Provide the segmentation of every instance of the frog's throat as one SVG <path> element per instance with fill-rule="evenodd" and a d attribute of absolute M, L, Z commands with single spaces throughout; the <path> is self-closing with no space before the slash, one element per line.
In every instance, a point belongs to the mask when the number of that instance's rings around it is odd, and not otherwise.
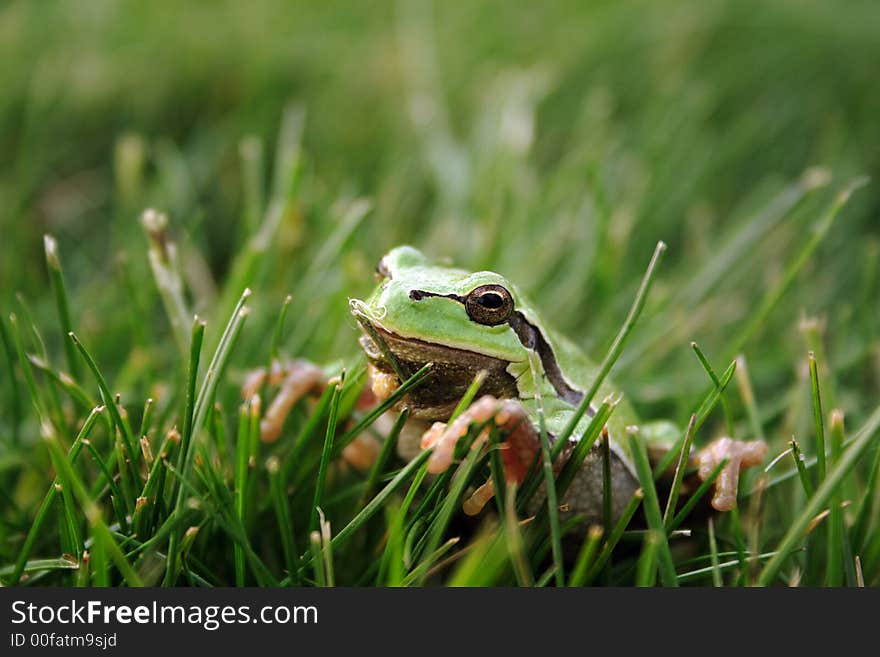
<path fill-rule="evenodd" d="M 375 338 L 365 332 L 360 339 L 361 347 L 372 364 L 382 372 L 393 373 L 394 369 L 387 356 L 392 356 L 402 369 L 415 372 L 428 362 L 433 364 L 427 382 L 413 389 L 407 396 L 406 405 L 413 416 L 423 419 L 446 421 L 468 388 L 480 371 L 486 371 L 486 377 L 480 389 L 482 394 L 489 394 L 499 398 L 518 398 L 517 379 L 507 371 L 509 363 L 505 360 L 466 350 L 432 343 L 413 338 L 405 338 L 371 323 Z M 382 346 L 376 344 L 375 337 L 384 342 Z"/>
<path fill-rule="evenodd" d="M 521 311 L 514 311 L 506 321 L 513 331 L 524 348 L 534 352 L 538 355 L 544 373 L 556 392 L 557 396 L 573 406 L 578 406 L 584 397 L 584 392 L 573 387 L 564 376 L 552 347 L 541 329 L 531 323 Z M 464 304 L 466 299 L 460 295 L 436 293 L 424 290 L 411 290 L 409 295 L 412 300 L 419 301 L 428 297 L 442 297 Z M 588 417 L 594 417 L 595 411 L 591 403 L 587 410 Z"/>

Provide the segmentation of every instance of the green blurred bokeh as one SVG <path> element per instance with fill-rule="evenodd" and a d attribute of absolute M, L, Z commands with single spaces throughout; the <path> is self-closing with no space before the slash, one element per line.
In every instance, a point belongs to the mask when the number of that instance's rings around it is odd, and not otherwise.
<path fill-rule="evenodd" d="M 375 259 L 396 243 L 408 242 L 472 268 L 493 266 L 535 292 L 548 317 L 592 351 L 600 351 L 618 326 L 657 239 L 671 245 L 658 288 L 655 315 L 634 338 L 635 351 L 620 364 L 637 401 L 684 410 L 662 400 L 706 385 L 686 345 L 696 338 L 717 358 L 796 253 L 835 190 L 856 176 L 880 174 L 880 10 L 876 2 L 693 0 L 673 2 L 304 2 L 274 1 L 178 3 L 154 2 L 10 2 L 0 9 L 0 294 L 5 309 L 20 291 L 43 326 L 52 318 L 41 235 L 58 237 L 79 331 L 111 373 L 119 374 L 133 341 L 127 304 L 137 302 L 155 317 L 145 342 L 161 344 L 169 333 L 148 272 L 139 213 L 147 205 L 167 211 L 188 263 L 193 307 L 207 312 L 246 236 L 239 143 L 253 134 L 262 141 L 267 172 L 284 108 L 291 101 L 305 109 L 304 176 L 297 214 L 284 223 L 256 287 L 259 323 L 239 364 L 257 358 L 284 293 L 293 289 L 332 230 L 335 201 L 366 196 L 374 208 L 332 264 L 334 272 L 301 307 L 345 315 L 344 297 L 365 291 Z M 825 317 L 829 358 L 860 414 L 877 395 L 877 261 L 880 245 L 877 187 L 869 184 L 852 202 L 749 352 L 760 392 L 789 380 L 807 347 L 796 338 L 801 315 Z M 805 197 L 761 236 L 705 295 L 688 292 L 735 235 L 788 190 Z M 355 351 L 351 322 L 342 319 L 319 331 L 309 328 L 289 345 L 320 361 Z M 806 180 L 831 183 L 807 194 L 797 181 Z"/>

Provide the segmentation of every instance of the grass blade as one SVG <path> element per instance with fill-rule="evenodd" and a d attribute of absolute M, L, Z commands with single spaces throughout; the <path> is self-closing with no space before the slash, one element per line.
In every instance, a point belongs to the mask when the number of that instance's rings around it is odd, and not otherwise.
<path fill-rule="evenodd" d="M 568 586 L 573 587 L 578 587 L 583 585 L 587 578 L 588 571 L 598 550 L 603 534 L 602 528 L 597 525 L 593 525 L 588 529 L 586 537 L 580 549 L 569 579 Z"/>
<path fill-rule="evenodd" d="M 663 517 L 663 523 L 668 529 L 672 519 L 678 499 L 680 489 L 689 457 L 696 419 L 696 414 L 692 414 L 682 444 L 672 484 Z"/>
<path fill-rule="evenodd" d="M 853 563 L 852 554 L 844 554 L 845 547 L 848 548 L 846 535 L 844 529 L 844 522 L 842 506 L 843 496 L 839 487 L 832 497 L 829 506 L 829 523 L 826 535 L 827 541 L 825 586 L 839 586 L 843 580 L 843 563 Z M 836 409 L 831 412 L 830 421 L 831 465 L 839 463 L 843 450 L 842 445 L 844 433 L 844 421 L 842 412 Z M 867 489 L 870 496 L 872 489 Z M 847 583 L 853 586 L 853 581 Z"/>
<path fill-rule="evenodd" d="M 721 587 L 723 584 L 715 535 L 713 519 L 710 517 L 707 522 L 711 561 L 713 587 Z"/>
<path fill-rule="evenodd" d="M 279 460 L 275 457 L 270 457 L 266 463 L 266 469 L 269 475 L 270 491 L 273 499 L 277 521 L 281 538 L 286 568 L 290 577 L 297 581 L 298 563 L 293 522 L 291 518 L 291 512 Z"/>
<path fill-rule="evenodd" d="M 651 469 L 643 442 L 639 440 L 636 433 L 632 432 L 627 435 L 632 456 L 645 498 L 644 509 L 649 528 L 658 534 L 657 557 L 661 580 L 664 586 L 674 586 L 678 585 L 674 566 L 668 544 L 666 530 L 660 510 L 657 494 Z"/>
<path fill-rule="evenodd" d="M 719 380 L 718 384 L 711 389 L 697 409 L 693 432 L 696 433 L 708 417 L 736 372 L 736 360 L 725 370 Z M 673 446 L 659 461 L 655 466 L 653 471 L 655 480 L 659 479 L 671 465 L 674 458 L 680 453 L 682 444 L 686 437 L 686 433 L 680 438 Z"/>
<path fill-rule="evenodd" d="M 360 500 L 356 506 L 362 509 L 373 494 L 381 474 L 385 470 L 386 466 L 394 451 L 400 434 L 409 416 L 409 409 L 403 409 L 396 419 L 388 435 L 384 438 L 380 452 L 372 466 L 367 477 Z"/>
<path fill-rule="evenodd" d="M 796 548 L 796 544 L 802 537 L 811 520 L 829 500 L 869 446 L 880 423 L 880 408 L 878 408 L 859 432 L 857 438 L 843 454 L 839 462 L 837 462 L 811 498 L 797 516 L 780 542 L 773 558 L 765 565 L 758 579 L 758 584 L 764 586 L 771 584 L 785 561 Z"/>
<path fill-rule="evenodd" d="M 59 481 L 57 476 L 46 493 L 34 519 L 31 524 L 15 564 L 11 572 L 9 583 L 12 587 L 18 584 L 36 540 L 40 534 L 44 522 L 51 507 L 58 494 Z M 85 420 L 66 457 L 72 464 L 76 462 L 84 441 L 87 440 L 99 416 L 104 410 L 103 405 L 93 409 L 89 416 Z"/>
<path fill-rule="evenodd" d="M 103 520 L 100 509 L 91 498 L 84 484 L 74 470 L 59 444 L 54 432 L 50 432 L 45 438 L 53 459 L 60 480 L 63 487 L 69 487 L 74 493 L 92 530 L 95 544 L 100 545 L 103 551 L 114 562 L 125 581 L 132 586 L 142 586 L 143 583 L 128 561 Z"/>
<path fill-rule="evenodd" d="M 667 247 L 665 243 L 661 241 L 656 246 L 652 257 L 635 296 L 633 303 L 624 322 L 606 354 L 590 387 L 586 392 L 571 419 L 557 439 L 558 450 L 553 454 L 555 458 L 570 438 L 608 374 L 622 352 L 623 348 L 643 309 L 658 266 Z"/>
<path fill-rule="evenodd" d="M 482 450 L 471 448 L 471 440 L 463 440 L 458 443 L 467 446 L 467 455 L 458 467 L 453 476 L 451 487 L 428 531 L 426 547 L 423 553 L 429 555 L 434 554 L 440 545 L 443 536 L 466 488 L 477 469 L 477 465 L 480 460 Z M 476 432 L 472 430 L 472 435 L 476 435 L 481 428 L 478 427 Z M 418 583 L 423 585 L 423 580 L 419 579 Z"/>
<path fill-rule="evenodd" d="M 734 436 L 733 425 L 733 420 L 727 400 L 723 393 L 721 383 L 711 365 L 705 355 L 696 342 L 691 341 L 691 346 L 697 357 L 700 363 L 710 378 L 713 384 L 718 391 L 727 428 L 727 436 Z"/>
<path fill-rule="evenodd" d="M 95 378 L 99 388 L 103 402 L 108 410 L 114 426 L 121 436 L 127 457 L 130 461 L 131 475 L 137 477 L 136 468 L 139 462 L 139 451 L 135 446 L 135 441 L 127 422 L 124 422 L 114 397 L 111 393 L 108 385 L 96 363 L 88 351 L 75 335 L 72 331 L 69 336 Z M 120 470 L 124 467 L 124 463 L 119 463 Z"/>
<path fill-rule="evenodd" d="M 636 576 L 636 587 L 653 587 L 656 582 L 657 554 L 659 542 L 663 539 L 653 530 L 648 530 L 645 534 L 643 541 L 643 547 L 637 563 Z"/>
<path fill-rule="evenodd" d="M 238 429 L 236 437 L 236 453 L 234 483 L 234 509 L 237 520 L 244 525 L 244 517 L 250 445 L 251 411 L 253 404 L 259 404 L 257 397 L 252 400 L 247 400 L 241 405 L 239 410 Z M 237 543 L 233 547 L 233 552 L 235 579 L 236 586 L 241 587 L 245 586 L 245 558 L 244 551 L 241 545 Z"/>
<path fill-rule="evenodd" d="M 682 508 L 674 517 L 672 521 L 667 528 L 668 534 L 674 532 L 688 516 L 700 500 L 709 490 L 728 462 L 727 458 L 723 460 L 713 469 L 708 477 L 699 485 L 697 489 L 686 501 Z"/>
<path fill-rule="evenodd" d="M 504 529 L 511 561 L 517 581 L 520 586 L 529 587 L 534 585 L 534 577 L 525 554 L 525 547 L 518 520 L 515 513 L 516 488 L 515 483 L 506 489 L 506 498 L 504 506 Z"/>
<path fill-rule="evenodd" d="M 431 449 L 425 450 L 398 472 L 392 480 L 339 532 L 332 539 L 334 548 L 340 545 L 361 527 L 383 506 L 394 491 L 426 462 L 431 453 Z"/>
<path fill-rule="evenodd" d="M 181 356 L 185 359 L 188 351 L 187 328 L 192 316 L 185 298 L 184 284 L 181 277 L 176 245 L 170 238 L 168 228 L 168 218 L 166 214 L 153 209 L 146 209 L 141 216 L 141 223 L 149 240 L 148 256 L 154 279 Z"/>
<path fill-rule="evenodd" d="M 615 547 L 621 538 L 632 517 L 642 502 L 644 497 L 642 489 L 638 489 L 634 494 L 623 513 L 605 542 L 597 558 L 582 579 L 572 578 L 570 586 L 585 586 L 590 584 L 601 571 L 609 560 Z"/>
<path fill-rule="evenodd" d="M 44 238 L 44 251 L 52 289 L 55 297 L 56 307 L 62 335 L 68 335 L 74 330 L 71 318 L 68 297 L 63 273 L 58 252 L 57 243 L 53 236 L 46 234 Z M 79 375 L 79 363 L 73 346 L 70 342 L 65 340 L 64 345 L 69 371 L 75 380 Z"/>
<path fill-rule="evenodd" d="M 534 391 L 539 429 L 541 461 L 545 487 L 547 516 L 549 520 L 552 554 L 555 569 L 554 574 L 556 585 L 561 587 L 565 585 L 564 562 L 562 549 L 556 481 L 553 470 L 553 463 L 544 414 L 542 396 L 539 388 L 536 384 Z M 540 372 L 537 354 L 533 351 L 529 351 L 529 359 L 533 381 L 540 381 Z M 539 525 L 544 523 L 535 523 Z"/>
<path fill-rule="evenodd" d="M 726 571 L 741 567 L 742 562 L 739 559 L 720 562 L 717 566 L 713 565 L 680 574 L 678 578 L 679 583 L 686 583 L 695 580 L 699 580 L 711 574 L 714 578 L 715 573 L 721 574 Z M 779 554 L 776 552 L 768 552 L 757 555 L 750 556 L 745 559 L 746 563 L 750 564 L 770 560 Z"/>
<path fill-rule="evenodd" d="M 793 436 L 789 444 L 791 453 L 800 478 L 801 483 L 805 493 L 808 498 L 813 495 L 813 486 L 805 467 L 803 455 L 798 442 Z"/>
<path fill-rule="evenodd" d="M 750 315 L 750 320 L 733 341 L 727 352 L 730 358 L 739 353 L 764 324 L 779 302 L 830 230 L 841 209 L 846 205 L 852 193 L 869 182 L 865 176 L 850 182 L 834 199 L 824 214 L 817 222 L 810 237 L 784 272 L 778 283 L 772 288 L 768 289 L 758 309 Z"/>
<path fill-rule="evenodd" d="M 309 527 L 311 531 L 319 528 L 319 511 L 322 501 L 327 471 L 333 449 L 334 436 L 336 431 L 340 395 L 343 379 L 341 377 L 339 383 L 334 384 L 333 396 L 330 403 L 329 417 L 325 434 L 325 439 L 322 451 L 321 458 L 316 480 L 314 496 L 311 511 Z"/>
<path fill-rule="evenodd" d="M 246 302 L 252 292 L 245 288 L 226 326 L 219 343 L 207 370 L 195 402 L 191 407 L 192 420 L 189 443 L 185 445 L 181 444 L 179 460 L 183 468 L 175 470 L 179 474 L 178 481 L 184 481 L 190 470 L 193 457 L 193 446 L 196 437 L 203 426 L 208 409 L 213 402 L 217 386 L 236 342 L 249 311 Z M 170 535 L 166 563 L 165 586 L 172 586 L 177 577 L 178 569 L 179 534 L 176 529 Z M 201 337 L 190 346 L 198 353 L 190 355 L 189 389 L 193 390 L 201 349 Z M 180 514 L 186 499 L 183 487 L 178 485 L 172 516 Z M 198 321 L 194 323 L 193 336 L 200 336 L 203 330 Z M 190 409 L 189 402 L 186 407 Z"/>
<path fill-rule="evenodd" d="M 816 360 L 813 351 L 808 354 L 812 403 L 816 432 L 816 442 L 815 447 L 817 459 L 817 477 L 820 484 L 824 480 L 826 471 L 825 436 L 820 390 Z"/>

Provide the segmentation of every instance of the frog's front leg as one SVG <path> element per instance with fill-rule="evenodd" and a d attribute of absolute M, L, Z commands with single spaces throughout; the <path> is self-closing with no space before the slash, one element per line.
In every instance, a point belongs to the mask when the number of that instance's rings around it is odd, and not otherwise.
<path fill-rule="evenodd" d="M 280 435 L 285 421 L 294 405 L 306 395 L 322 390 L 326 382 L 323 369 L 306 360 L 298 359 L 284 364 L 276 360 L 268 370 L 263 368 L 252 371 L 247 376 L 241 390 L 243 399 L 249 399 L 259 392 L 264 384 L 279 386 L 279 390 L 268 407 L 260 423 L 261 440 L 265 442 L 274 442 Z"/>
<path fill-rule="evenodd" d="M 285 422 L 292 409 L 303 397 L 321 393 L 334 378 L 328 380 L 323 369 L 305 359 L 297 359 L 292 361 L 274 361 L 270 369 L 262 368 L 249 372 L 242 386 L 241 392 L 244 399 L 249 399 L 260 392 L 264 385 L 278 386 L 278 391 L 267 408 L 260 423 L 260 437 L 263 442 L 275 442 L 280 436 Z M 352 440 L 342 449 L 341 456 L 344 462 L 361 471 L 368 470 L 378 456 L 380 445 L 374 437 L 362 432 Z M 377 399 L 370 387 L 365 387 L 357 401 L 357 409 L 366 410 L 376 405 Z"/>
<path fill-rule="evenodd" d="M 745 441 L 723 437 L 698 450 L 692 449 L 688 459 L 688 467 L 697 469 L 697 475 L 701 481 L 705 481 L 725 458 L 728 462 L 716 478 L 711 505 L 715 510 L 723 512 L 731 511 L 735 507 L 741 470 L 761 464 L 765 458 L 769 447 L 761 440 Z M 664 421 L 658 421 L 640 425 L 640 434 L 645 442 L 652 465 L 656 465 L 682 436 L 680 430 L 671 423 Z M 671 479 L 674 472 L 674 464 L 664 476 Z"/>
<path fill-rule="evenodd" d="M 714 509 L 724 512 L 732 510 L 736 504 L 740 470 L 761 464 L 767 455 L 768 445 L 761 440 L 749 441 L 736 440 L 723 436 L 697 452 L 698 475 L 704 482 L 716 467 L 724 460 L 728 461 L 720 473 L 715 483 L 715 490 L 711 503 Z"/>
<path fill-rule="evenodd" d="M 429 472 L 442 472 L 452 464 L 456 442 L 467 434 L 470 424 L 491 421 L 504 432 L 500 452 L 505 480 L 509 484 L 523 484 L 535 461 L 540 458 L 540 435 L 524 407 L 514 400 L 498 400 L 490 396 L 483 396 L 450 424 L 437 423 L 423 435 L 422 447 L 433 447 L 434 451 L 428 461 Z M 600 522 L 603 517 L 603 457 L 599 447 L 594 445 L 559 504 L 562 517 L 581 515 L 584 519 L 584 526 Z M 618 519 L 639 485 L 616 449 L 611 450 L 612 521 Z M 493 481 L 489 479 L 464 502 L 463 509 L 469 515 L 476 515 L 494 495 Z M 527 508 L 533 514 L 546 498 L 543 483 Z M 572 452 L 573 443 L 565 447 L 553 466 L 557 474 Z M 488 437 L 488 429 L 484 429 L 474 442 L 474 448 L 484 444 Z M 554 437 L 548 436 L 552 444 Z"/>
<path fill-rule="evenodd" d="M 487 395 L 480 398 L 449 424 L 438 422 L 424 433 L 421 443 L 423 449 L 433 447 L 433 452 L 429 458 L 427 466 L 428 472 L 435 474 L 445 471 L 452 464 L 456 443 L 467 434 L 471 424 L 481 424 L 491 421 L 505 433 L 505 439 L 501 445 L 501 456 L 505 479 L 509 483 L 521 484 L 525 479 L 540 447 L 537 435 L 525 410 L 519 403 L 511 400 L 499 400 L 492 396 Z M 491 478 L 476 490 L 464 504 L 464 511 L 470 515 L 478 514 L 495 493 Z M 485 427 L 474 441 L 472 448 L 478 448 L 488 440 L 489 428 Z"/>

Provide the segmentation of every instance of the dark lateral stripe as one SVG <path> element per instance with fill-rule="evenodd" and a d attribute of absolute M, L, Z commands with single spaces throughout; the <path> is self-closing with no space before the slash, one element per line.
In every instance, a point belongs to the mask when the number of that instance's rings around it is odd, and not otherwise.
<path fill-rule="evenodd" d="M 565 379 L 552 348 L 540 330 L 527 321 L 521 312 L 517 311 L 508 319 L 508 324 L 512 327 L 523 346 L 536 352 L 541 360 L 542 366 L 547 377 L 559 396 L 569 403 L 576 406 L 581 402 L 584 396 L 583 392 L 571 387 Z M 587 411 L 587 415 L 591 417 L 595 414 L 591 404 Z"/>
<path fill-rule="evenodd" d="M 454 293 L 444 294 L 421 290 L 416 290 L 409 291 L 409 297 L 416 302 L 429 297 L 439 297 L 452 299 L 462 304 L 467 300 L 463 297 Z"/>

